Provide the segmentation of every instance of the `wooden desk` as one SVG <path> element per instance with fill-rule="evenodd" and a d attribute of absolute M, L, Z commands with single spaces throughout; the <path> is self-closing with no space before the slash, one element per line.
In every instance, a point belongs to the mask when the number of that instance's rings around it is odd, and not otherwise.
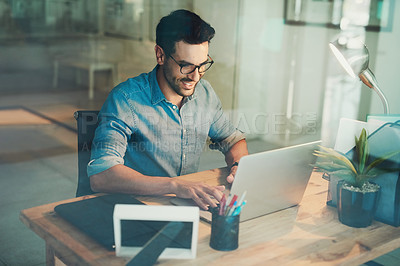
<path fill-rule="evenodd" d="M 350 265 L 358 265 L 382 255 L 400 247 L 400 229 L 375 221 L 370 227 L 361 229 L 353 228 L 343 225 L 338 221 L 336 209 L 325 205 L 328 182 L 322 179 L 319 173 L 313 173 L 302 201 L 299 206 L 287 209 L 245 222 L 240 224 L 239 249 L 230 252 L 216 251 L 209 247 L 210 225 L 200 221 L 198 243 L 197 258 L 193 260 L 159 260 L 159 264 L 168 265 L 281 265 L 285 264 L 298 265 L 331 265 L 335 264 Z M 76 198 L 40 206 L 21 211 L 20 218 L 24 224 L 46 241 L 47 264 L 51 265 L 54 261 L 54 255 L 68 265 L 124 265 L 128 260 L 115 257 L 115 253 L 108 251 L 60 217 L 54 211 L 54 207 L 62 203 L 80 200 L 91 196 L 85 196 L 80 198 Z M 193 174 L 188 177 L 194 180 L 203 180 L 210 184 L 221 183 L 226 173 L 226 169 L 217 169 Z M 147 204 L 167 204 L 171 196 L 163 197 L 137 197 Z"/>

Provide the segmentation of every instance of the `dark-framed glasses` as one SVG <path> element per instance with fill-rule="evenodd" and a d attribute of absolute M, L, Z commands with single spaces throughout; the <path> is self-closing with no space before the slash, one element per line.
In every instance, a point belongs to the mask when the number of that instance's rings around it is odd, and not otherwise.
<path fill-rule="evenodd" d="M 183 74 L 189 74 L 195 71 L 197 67 L 199 73 L 203 73 L 207 71 L 211 67 L 214 62 L 210 56 L 208 54 L 208 60 L 205 62 L 199 65 L 196 65 L 188 63 L 179 63 L 170 55 L 169 55 L 180 68 L 180 72 Z"/>

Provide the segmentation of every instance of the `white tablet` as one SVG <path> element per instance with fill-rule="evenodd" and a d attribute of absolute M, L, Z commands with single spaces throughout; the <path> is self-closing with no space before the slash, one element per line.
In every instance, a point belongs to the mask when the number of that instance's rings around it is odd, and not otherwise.
<path fill-rule="evenodd" d="M 199 207 L 177 206 L 132 205 L 126 204 L 116 204 L 114 210 L 113 216 L 115 245 L 116 249 L 116 256 L 125 257 L 133 257 L 141 251 L 144 244 L 149 240 L 161 229 L 169 222 L 183 222 L 184 227 L 181 233 L 176 237 L 176 241 L 172 241 L 170 245 L 162 252 L 159 258 L 170 259 L 191 259 L 196 257 L 199 220 Z M 127 236 L 128 232 L 131 235 Z"/>

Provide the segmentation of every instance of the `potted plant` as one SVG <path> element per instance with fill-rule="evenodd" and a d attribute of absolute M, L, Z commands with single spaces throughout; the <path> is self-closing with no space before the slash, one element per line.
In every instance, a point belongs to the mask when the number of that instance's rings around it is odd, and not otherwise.
<path fill-rule="evenodd" d="M 328 173 L 330 176 L 334 175 L 340 179 L 337 186 L 337 205 L 339 220 L 344 224 L 354 227 L 368 227 L 372 222 L 376 207 L 380 186 L 370 181 L 381 174 L 393 171 L 398 171 L 398 169 L 386 169 L 381 167 L 382 163 L 392 157 L 400 153 L 400 151 L 389 153 L 381 157 L 375 159 L 369 162 L 370 154 L 366 130 L 363 128 L 359 138 L 355 137 L 355 147 L 353 155 L 351 159 L 344 154 L 333 149 L 321 146 L 321 151 L 316 150 L 314 155 L 322 159 L 315 163 L 316 171 Z"/>

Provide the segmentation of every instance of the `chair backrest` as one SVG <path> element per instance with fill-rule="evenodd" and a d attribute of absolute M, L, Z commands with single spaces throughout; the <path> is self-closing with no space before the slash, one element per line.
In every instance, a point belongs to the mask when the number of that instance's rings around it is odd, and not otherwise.
<path fill-rule="evenodd" d="M 95 131 L 98 125 L 98 115 L 99 111 L 76 111 L 74 114 L 75 119 L 77 120 L 78 138 L 78 182 L 76 194 L 77 197 L 91 194 L 95 193 L 91 190 L 89 178 L 87 174 L 87 166 L 90 160 L 91 152 L 92 141 L 94 137 Z"/>

